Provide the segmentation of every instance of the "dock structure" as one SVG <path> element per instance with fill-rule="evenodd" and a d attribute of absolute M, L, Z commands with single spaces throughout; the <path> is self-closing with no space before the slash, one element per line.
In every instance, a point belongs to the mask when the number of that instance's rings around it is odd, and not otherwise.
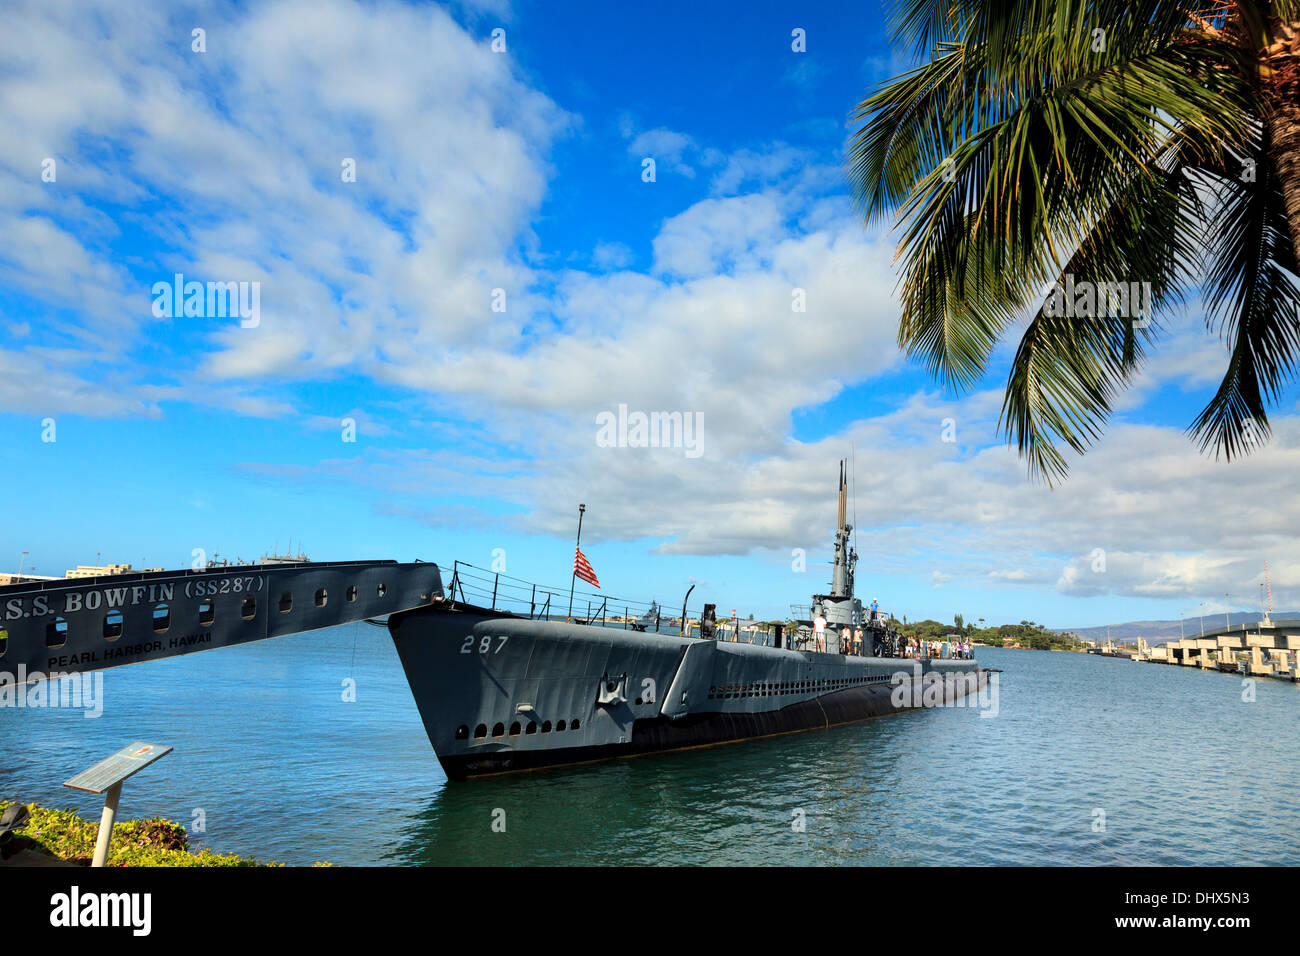
<path fill-rule="evenodd" d="M 1210 630 L 1203 635 L 1146 647 L 1133 660 L 1239 673 L 1246 676 L 1269 677 L 1300 682 L 1300 619 L 1272 621 L 1266 615 L 1261 621 Z"/>
<path fill-rule="evenodd" d="M 0 687 L 250 642 L 374 618 L 427 605 L 443 594 L 439 566 L 425 562 L 356 561 L 285 563 L 119 574 L 98 577 L 22 582 L 0 587 Z"/>

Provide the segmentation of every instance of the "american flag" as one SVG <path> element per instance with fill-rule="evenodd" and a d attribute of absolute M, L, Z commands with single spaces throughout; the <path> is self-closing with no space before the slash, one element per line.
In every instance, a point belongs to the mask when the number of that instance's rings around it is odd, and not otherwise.
<path fill-rule="evenodd" d="M 578 577 L 597 588 L 601 588 L 595 573 L 584 554 L 577 548 L 576 550 L 573 573 Z"/>

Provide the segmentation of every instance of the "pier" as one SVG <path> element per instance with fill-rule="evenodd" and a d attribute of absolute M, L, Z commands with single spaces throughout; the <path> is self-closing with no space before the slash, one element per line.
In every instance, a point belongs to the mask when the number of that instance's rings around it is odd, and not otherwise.
<path fill-rule="evenodd" d="M 287 563 L 109 575 L 102 577 L 29 581 L 0 587 L 0 686 L 179 655 L 376 618 L 428 604 L 443 592 L 438 565 L 424 562 L 358 561 Z"/>
<path fill-rule="evenodd" d="M 1154 645 L 1141 644 L 1132 659 L 1136 661 L 1166 664 L 1235 673 L 1253 677 L 1267 677 L 1300 682 L 1300 619 L 1273 621 L 1266 616 L 1261 621 L 1214 629 L 1200 636 Z"/>

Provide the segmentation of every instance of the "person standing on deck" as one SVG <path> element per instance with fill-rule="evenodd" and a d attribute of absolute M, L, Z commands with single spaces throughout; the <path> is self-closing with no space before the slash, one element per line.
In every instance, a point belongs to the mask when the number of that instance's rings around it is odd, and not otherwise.
<path fill-rule="evenodd" d="M 814 635 L 816 648 L 820 651 L 824 650 L 824 638 L 826 622 L 825 617 L 819 614 L 816 619 L 814 625 Z"/>
<path fill-rule="evenodd" d="M 878 611 L 878 601 L 874 598 L 870 606 L 870 619 L 873 623 L 877 619 Z"/>
<path fill-rule="evenodd" d="M 863 633 L 861 627 L 857 627 L 855 630 L 853 639 L 854 653 L 858 656 L 862 656 L 863 648 Z"/>

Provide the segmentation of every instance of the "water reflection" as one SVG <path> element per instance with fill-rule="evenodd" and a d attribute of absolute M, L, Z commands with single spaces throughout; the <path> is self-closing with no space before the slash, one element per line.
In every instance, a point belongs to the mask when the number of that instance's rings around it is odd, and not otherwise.
<path fill-rule="evenodd" d="M 123 813 L 189 821 L 196 807 L 205 810 L 208 830 L 195 840 L 214 849 L 299 864 L 324 859 L 343 864 L 997 864 L 1170 865 L 1300 864 L 1294 821 L 1300 814 L 1300 783 L 1294 773 L 1300 686 L 1261 680 L 1247 703 L 1239 676 L 1061 653 L 985 650 L 983 662 L 1002 669 L 999 715 L 988 720 L 969 707 L 910 713 L 838 728 L 699 750 L 448 785 L 426 738 L 391 642 L 382 630 L 359 625 L 107 671 L 104 716 L 0 708 L 0 793 L 97 815 L 101 800 L 63 789 L 60 782 L 135 739 L 171 744 L 175 752 L 133 780 L 123 796 Z M 357 701 L 342 700 L 342 679 L 356 680 Z M 504 811 L 505 833 L 491 830 L 496 809 Z M 1105 812 L 1105 829 L 1093 829 L 1098 809 Z M 804 832 L 790 825 L 802 808 Z"/>
<path fill-rule="evenodd" d="M 896 749 L 877 747 L 880 720 L 854 726 L 684 752 L 446 785 L 429 798 L 405 827 L 387 862 L 410 864 L 708 864 L 789 862 L 809 848 L 805 845 L 843 830 L 833 822 L 851 816 L 869 818 L 887 811 L 889 793 L 898 773 Z M 846 849 L 872 857 L 879 854 L 871 828 L 856 826 Z M 504 814 L 504 833 L 492 829 Z"/>

